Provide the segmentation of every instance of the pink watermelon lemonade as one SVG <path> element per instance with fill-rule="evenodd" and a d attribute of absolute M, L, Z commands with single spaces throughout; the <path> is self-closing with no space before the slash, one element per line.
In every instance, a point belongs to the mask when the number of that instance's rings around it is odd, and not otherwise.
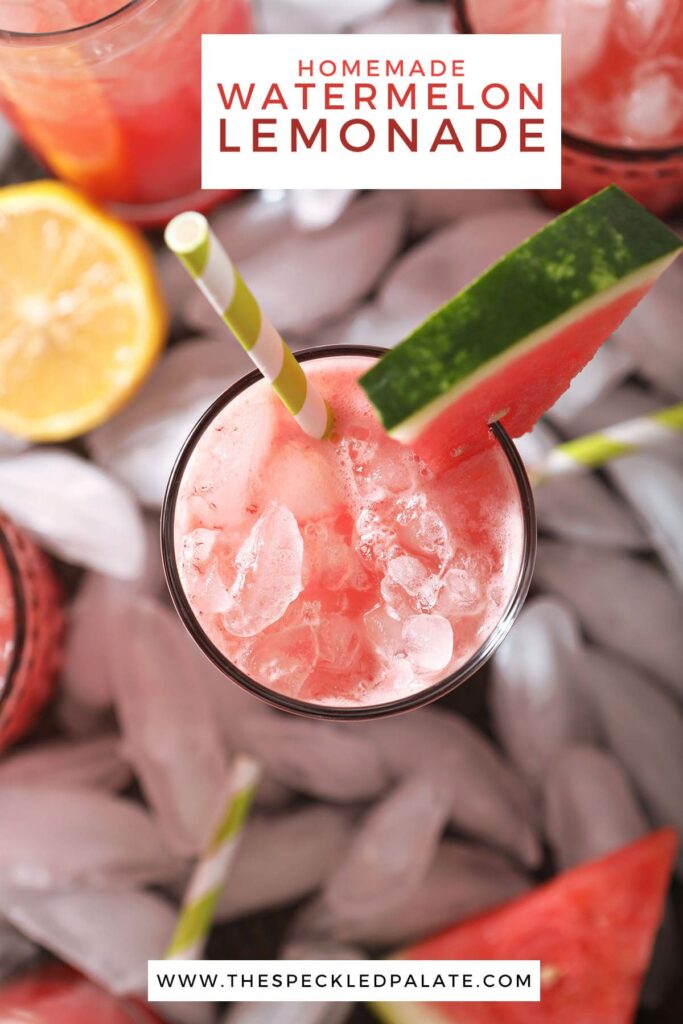
<path fill-rule="evenodd" d="M 28 143 L 56 175 L 81 188 L 93 198 L 113 205 L 129 219 L 158 223 L 189 203 L 207 205 L 221 194 L 200 190 L 201 33 L 243 33 L 251 31 L 249 0 L 66 0 L 0 0 L 0 90 L 5 111 Z"/>
<path fill-rule="evenodd" d="M 545 194 L 551 205 L 565 208 L 614 181 L 655 212 L 662 214 L 683 202 L 683 0 L 482 0 L 454 0 L 460 28 L 483 33 L 561 33 L 563 49 L 563 127 L 565 134 L 562 192 Z"/>
<path fill-rule="evenodd" d="M 306 354 L 306 374 L 334 409 L 336 432 L 331 441 L 309 439 L 265 382 L 240 383 L 209 410 L 184 448 L 171 481 L 164 514 L 165 562 L 177 607 L 197 641 L 221 668 L 252 691 L 291 710 L 342 717 L 364 717 L 427 702 L 463 681 L 488 656 L 507 631 L 526 592 L 533 553 L 533 511 L 524 473 L 507 439 L 437 476 L 409 449 L 387 436 L 356 380 L 375 363 L 378 350 L 321 349 Z"/>
<path fill-rule="evenodd" d="M 0 515 L 0 752 L 24 733 L 51 694 L 61 657 L 63 626 L 59 587 L 48 559 L 25 533 Z"/>

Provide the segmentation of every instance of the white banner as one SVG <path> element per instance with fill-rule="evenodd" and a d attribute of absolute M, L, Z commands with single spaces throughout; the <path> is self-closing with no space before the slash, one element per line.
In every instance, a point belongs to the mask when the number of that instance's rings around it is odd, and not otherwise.
<path fill-rule="evenodd" d="M 240 1001 L 267 1002 L 337 1002 L 360 1001 L 398 1002 L 540 1002 L 540 960 L 475 960 L 469 961 L 441 960 L 292 961 L 270 960 L 198 961 L 160 961 L 149 961 L 148 997 L 151 1002 L 207 1002 Z"/>
<path fill-rule="evenodd" d="M 561 36 L 549 35 L 453 35 L 212 35 L 203 37 L 202 84 L 202 185 L 206 188 L 559 188 L 561 183 Z"/>

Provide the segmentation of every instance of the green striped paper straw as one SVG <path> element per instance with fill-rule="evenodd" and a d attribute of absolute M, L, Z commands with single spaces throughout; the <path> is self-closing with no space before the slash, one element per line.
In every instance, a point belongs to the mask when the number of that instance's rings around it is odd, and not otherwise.
<path fill-rule="evenodd" d="M 642 417 L 626 421 L 598 432 L 558 445 L 537 463 L 528 467 L 532 482 L 536 484 L 550 478 L 598 467 L 614 459 L 642 451 L 656 448 L 676 434 L 683 434 L 683 402 Z"/>
<path fill-rule="evenodd" d="M 166 227 L 165 240 L 168 247 L 180 260 L 214 309 L 231 330 L 247 353 L 304 431 L 313 438 L 322 439 L 330 436 L 334 424 L 332 411 L 309 380 L 287 345 L 260 307 L 203 215 L 191 211 L 178 214 Z"/>
<path fill-rule="evenodd" d="M 191 960 L 200 959 L 212 926 L 216 906 L 240 841 L 245 823 L 257 786 L 261 771 L 259 764 L 250 756 L 241 754 L 235 757 L 228 782 L 226 796 L 221 817 L 204 852 L 195 867 L 181 909 L 176 929 L 166 954 L 166 960 Z"/>

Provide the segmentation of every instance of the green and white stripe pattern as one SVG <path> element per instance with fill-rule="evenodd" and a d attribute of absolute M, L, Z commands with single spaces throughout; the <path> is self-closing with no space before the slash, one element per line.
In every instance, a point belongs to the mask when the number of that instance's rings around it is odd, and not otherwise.
<path fill-rule="evenodd" d="M 197 863 L 188 887 L 175 931 L 166 955 L 168 960 L 192 960 L 201 958 L 213 921 L 216 905 L 222 891 L 242 835 L 244 826 L 259 780 L 261 769 L 254 759 L 246 755 L 237 755 L 234 761 L 227 787 L 227 793 L 221 818 L 203 855 Z"/>
<path fill-rule="evenodd" d="M 529 468 L 530 477 L 535 484 L 550 478 L 587 469 L 596 468 L 614 459 L 641 451 L 657 448 L 677 434 L 683 434 L 683 402 L 652 413 L 647 416 L 626 421 L 597 433 L 578 438 L 557 446 L 543 459 Z"/>
<path fill-rule="evenodd" d="M 330 408 L 309 380 L 287 345 L 260 307 L 203 215 L 195 212 L 185 212 L 175 217 L 166 227 L 165 240 L 168 248 L 177 255 L 217 313 L 232 331 L 244 349 L 306 433 L 316 439 L 328 438 L 333 428 L 333 418 Z"/>

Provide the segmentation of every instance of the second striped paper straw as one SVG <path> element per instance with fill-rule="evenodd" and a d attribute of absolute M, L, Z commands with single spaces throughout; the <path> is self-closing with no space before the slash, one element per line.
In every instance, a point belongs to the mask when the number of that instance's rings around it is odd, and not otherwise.
<path fill-rule="evenodd" d="M 261 773 L 260 765 L 251 756 L 239 755 L 235 758 L 228 782 L 223 812 L 206 849 L 196 866 L 188 887 L 175 931 L 166 955 L 168 960 L 200 960 L 212 926 L 216 907 L 237 849 Z"/>
<path fill-rule="evenodd" d="M 683 402 L 642 417 L 626 421 L 599 432 L 575 439 L 559 445 L 538 462 L 528 467 L 529 474 L 534 484 L 542 483 L 546 479 L 599 467 L 616 458 L 659 447 L 674 435 L 683 433 Z"/>
<path fill-rule="evenodd" d="M 168 248 L 179 258 L 217 313 L 232 331 L 249 356 L 271 385 L 305 432 L 313 438 L 322 439 L 330 435 L 333 428 L 333 416 L 330 408 L 308 378 L 281 336 L 263 312 L 203 215 L 195 212 L 184 212 L 172 219 L 166 228 L 165 239 Z"/>

